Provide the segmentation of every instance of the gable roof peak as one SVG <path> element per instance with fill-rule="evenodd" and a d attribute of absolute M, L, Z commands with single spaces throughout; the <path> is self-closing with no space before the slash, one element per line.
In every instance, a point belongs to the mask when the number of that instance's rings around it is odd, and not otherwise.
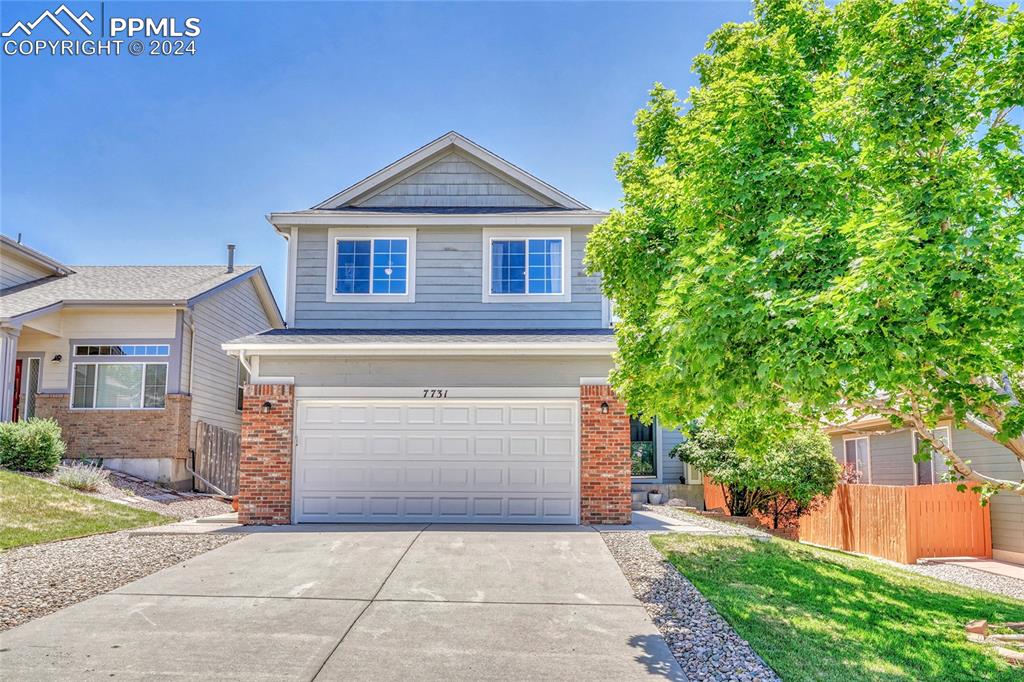
<path fill-rule="evenodd" d="M 358 205 L 373 196 L 401 182 L 429 165 L 448 153 L 457 152 L 507 184 L 532 197 L 541 205 L 564 209 L 589 210 L 588 206 L 474 142 L 455 130 L 451 130 L 364 179 L 354 184 L 315 206 L 310 210 L 334 209 Z"/>

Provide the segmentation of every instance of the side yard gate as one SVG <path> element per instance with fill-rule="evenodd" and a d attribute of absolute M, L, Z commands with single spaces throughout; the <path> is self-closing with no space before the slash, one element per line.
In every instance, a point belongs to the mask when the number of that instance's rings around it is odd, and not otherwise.
<path fill-rule="evenodd" d="M 240 451 L 240 434 L 226 429 L 199 421 L 196 425 L 196 441 L 194 471 L 198 476 L 193 480 L 197 491 L 215 493 L 217 492 L 205 484 L 199 477 L 205 479 L 219 488 L 229 496 L 238 494 Z"/>

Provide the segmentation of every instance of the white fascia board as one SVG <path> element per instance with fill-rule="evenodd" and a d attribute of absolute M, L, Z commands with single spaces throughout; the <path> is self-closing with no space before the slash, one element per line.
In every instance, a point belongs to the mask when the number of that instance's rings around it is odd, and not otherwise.
<path fill-rule="evenodd" d="M 604 220 L 608 213 L 601 212 L 563 215 L 557 212 L 547 213 L 505 213 L 460 215 L 442 214 L 392 214 L 353 212 L 322 212 L 271 213 L 266 218 L 280 232 L 293 228 L 312 227 L 356 226 L 361 227 L 457 227 L 500 226 L 545 227 L 549 226 L 570 227 L 586 227 L 596 225 Z"/>
<path fill-rule="evenodd" d="M 222 344 L 222 349 L 230 353 L 240 351 L 251 355 L 318 356 L 322 355 L 341 356 L 392 356 L 415 355 L 503 356 L 516 355 L 545 356 L 609 356 L 615 351 L 614 341 L 607 344 L 557 344 L 553 343 L 535 344 L 418 343 L 364 344 L 262 344 L 228 343 Z"/>

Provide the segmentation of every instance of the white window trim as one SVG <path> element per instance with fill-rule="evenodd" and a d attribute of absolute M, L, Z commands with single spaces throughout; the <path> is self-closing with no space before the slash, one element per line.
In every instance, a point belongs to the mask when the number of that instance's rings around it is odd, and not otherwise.
<path fill-rule="evenodd" d="M 328 256 L 326 302 L 371 303 L 415 303 L 416 243 L 416 229 L 364 228 L 333 228 L 328 231 Z M 375 239 L 405 239 L 407 243 L 406 294 L 394 294 L 371 293 L 363 294 L 336 294 L 337 276 L 337 245 L 340 240 L 371 240 Z M 371 290 L 372 288 L 372 244 L 371 246 Z"/>
<path fill-rule="evenodd" d="M 917 467 L 918 463 L 915 459 L 918 452 L 918 442 L 917 433 L 914 429 L 910 429 L 911 443 L 911 465 L 912 475 L 911 480 L 913 485 L 919 485 Z M 936 426 L 932 431 L 937 432 L 945 429 L 947 435 L 946 446 L 952 448 L 953 444 L 952 439 L 953 430 L 950 425 Z M 931 471 L 932 484 L 940 482 L 937 477 L 935 469 L 936 454 L 934 451 L 929 460 Z"/>
<path fill-rule="evenodd" d="M 572 245 L 570 229 L 518 228 L 491 228 L 482 230 L 483 241 L 482 262 L 482 303 L 538 303 L 553 302 L 562 303 L 571 302 L 571 281 L 570 270 Z M 532 239 L 557 239 L 562 241 L 562 262 L 561 266 L 562 294 L 491 294 L 491 275 L 492 266 L 491 245 L 494 240 L 522 240 L 526 241 Z"/>
<path fill-rule="evenodd" d="M 167 388 L 170 378 L 168 362 L 149 362 L 143 361 L 133 362 L 77 361 L 72 363 L 69 402 L 69 409 L 76 411 L 151 411 L 166 409 L 167 400 Z M 75 385 L 74 381 L 75 375 L 75 368 L 79 365 L 143 365 L 143 371 L 140 401 L 140 407 L 95 407 L 97 390 L 99 385 L 97 368 L 96 379 L 93 389 L 93 407 L 74 407 Z M 145 365 L 165 365 L 165 386 L 164 393 L 165 401 L 162 407 L 144 407 L 146 386 L 145 377 Z"/>
<path fill-rule="evenodd" d="M 871 484 L 872 478 L 871 471 L 872 467 L 871 450 L 871 440 L 870 436 L 858 435 L 843 436 L 843 465 L 846 466 L 846 445 L 847 441 L 863 440 L 867 441 L 866 447 L 867 459 L 867 471 L 861 473 L 866 473 L 866 477 L 865 484 Z"/>

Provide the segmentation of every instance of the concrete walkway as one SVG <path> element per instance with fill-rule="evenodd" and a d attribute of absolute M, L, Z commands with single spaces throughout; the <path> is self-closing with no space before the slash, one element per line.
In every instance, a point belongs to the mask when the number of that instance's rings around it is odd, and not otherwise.
<path fill-rule="evenodd" d="M 269 529 L 0 635 L 0 671 L 9 679 L 108 679 L 191 678 L 326 680 L 588 679 L 592 680 L 685 679 L 663 639 L 640 605 L 598 533 L 583 527 L 430 526 L 306 526 Z"/>

